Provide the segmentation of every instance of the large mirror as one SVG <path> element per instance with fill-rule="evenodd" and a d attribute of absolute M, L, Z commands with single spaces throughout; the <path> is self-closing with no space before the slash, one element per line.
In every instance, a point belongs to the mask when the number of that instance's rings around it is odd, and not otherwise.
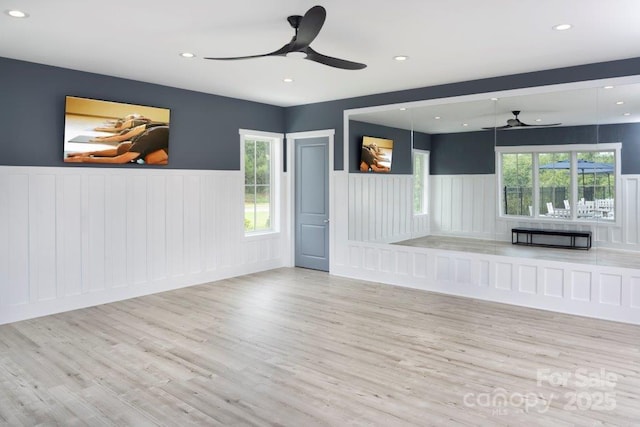
<path fill-rule="evenodd" d="M 349 240 L 416 246 L 623 266 L 639 267 L 637 253 L 625 251 L 640 251 L 638 215 L 638 190 L 632 176 L 640 172 L 640 87 L 632 78 L 529 89 L 350 111 L 347 118 L 349 187 Z M 578 248 L 540 248 L 512 244 L 514 228 L 575 231 L 583 235 L 569 241 Z M 363 165 L 363 143 L 367 136 L 393 140 L 393 164 L 389 171 Z M 564 237 L 550 236 L 543 243 L 564 245 L 567 241 Z"/>

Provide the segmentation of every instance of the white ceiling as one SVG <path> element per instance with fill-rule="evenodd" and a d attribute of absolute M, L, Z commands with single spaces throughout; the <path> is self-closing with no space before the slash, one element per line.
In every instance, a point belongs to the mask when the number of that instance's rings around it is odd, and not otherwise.
<path fill-rule="evenodd" d="M 350 119 L 402 129 L 410 129 L 430 134 L 453 133 L 479 131 L 486 127 L 497 127 L 505 125 L 508 119 L 513 118 L 513 110 L 520 111 L 519 118 L 522 122 L 535 126 L 557 123 L 564 127 L 597 124 L 629 123 L 640 122 L 640 76 L 629 77 L 510 91 L 503 93 L 474 95 L 456 98 L 360 109 L 350 111 Z M 519 129 L 507 129 L 507 131 L 518 131 Z"/>
<path fill-rule="evenodd" d="M 627 58 L 640 57 L 640 0 L 400 0 L 392 2 L 387 0 L 243 0 L 232 2 L 208 0 L 138 0 L 134 1 L 40 0 L 0 0 L 0 10 L 19 9 L 31 15 L 26 20 L 0 15 L 0 56 L 284 106 L 289 106 L 495 76 Z M 203 60 L 207 56 L 239 56 L 271 52 L 288 42 L 294 33 L 285 18 L 294 14 L 301 15 L 318 3 L 328 10 L 325 25 L 311 45 L 319 53 L 368 64 L 367 69 L 356 71 L 338 70 L 309 61 L 277 57 L 228 62 Z M 552 31 L 552 26 L 560 23 L 571 23 L 574 29 L 564 32 Z M 411 56 L 407 62 L 395 62 L 391 57 L 402 54 Z M 187 51 L 197 54 L 195 59 L 183 59 L 178 54 Z M 294 83 L 283 83 L 284 76 L 295 79 Z"/>

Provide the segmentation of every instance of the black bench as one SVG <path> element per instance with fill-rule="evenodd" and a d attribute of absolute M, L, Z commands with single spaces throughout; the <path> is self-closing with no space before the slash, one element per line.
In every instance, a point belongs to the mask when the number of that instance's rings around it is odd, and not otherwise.
<path fill-rule="evenodd" d="M 587 231 L 550 230 L 531 228 L 512 228 L 512 244 L 535 246 L 553 247 L 573 249 L 582 249 L 587 250 L 591 248 L 592 242 L 592 233 Z"/>

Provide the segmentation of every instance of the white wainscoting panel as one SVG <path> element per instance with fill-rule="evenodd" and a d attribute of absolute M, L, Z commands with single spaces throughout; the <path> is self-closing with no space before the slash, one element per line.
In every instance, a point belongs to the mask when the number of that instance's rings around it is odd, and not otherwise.
<path fill-rule="evenodd" d="M 430 223 L 431 219 L 429 214 L 421 214 L 419 215 L 414 215 L 412 218 L 412 233 L 411 237 L 414 238 L 426 236 L 430 235 Z"/>
<path fill-rule="evenodd" d="M 622 175 L 622 186 L 623 204 L 622 208 L 624 213 L 622 218 L 623 226 L 623 231 L 618 236 L 619 241 L 624 244 L 640 247 L 640 175 Z"/>
<path fill-rule="evenodd" d="M 495 175 L 433 175 L 429 177 L 429 181 L 431 198 L 430 202 L 431 226 L 430 230 L 432 234 L 443 235 L 462 236 L 476 238 L 491 239 L 495 238 L 496 214 L 496 196 Z"/>
<path fill-rule="evenodd" d="M 349 238 L 353 240 L 383 242 L 391 242 L 412 238 L 413 208 L 413 175 L 396 175 L 380 173 L 353 173 L 348 176 L 349 206 Z M 424 223 L 418 223 L 420 227 L 425 227 Z"/>
<path fill-rule="evenodd" d="M 289 242 L 281 233 L 245 238 L 243 227 L 243 178 L 239 171 L 211 171 L 105 168 L 79 168 L 0 167 L 0 324 L 197 284 L 285 265 Z"/>

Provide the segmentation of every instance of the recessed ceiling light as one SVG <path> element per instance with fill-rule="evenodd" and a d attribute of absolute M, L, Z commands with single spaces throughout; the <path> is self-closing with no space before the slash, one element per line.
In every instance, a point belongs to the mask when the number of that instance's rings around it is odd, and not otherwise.
<path fill-rule="evenodd" d="M 439 120 L 442 118 L 439 116 L 435 116 L 434 118 L 435 120 Z"/>
<path fill-rule="evenodd" d="M 615 86 L 607 85 L 609 86 L 604 86 L 604 89 L 613 89 L 614 87 Z"/>
<path fill-rule="evenodd" d="M 467 123 L 463 123 L 462 125 L 463 127 L 467 127 L 469 125 Z"/>
<path fill-rule="evenodd" d="M 616 105 L 623 105 L 624 103 L 624 101 L 618 101 L 617 100 Z"/>
<path fill-rule="evenodd" d="M 493 97 L 489 99 L 492 101 L 497 101 L 500 99 L 496 97 Z"/>
<path fill-rule="evenodd" d="M 538 118 L 534 120 L 537 122 L 541 122 L 543 120 L 539 118 Z"/>
<path fill-rule="evenodd" d="M 180 53 L 180 56 L 186 58 L 194 58 L 195 56 L 195 54 L 188 52 L 187 52 Z"/>
<path fill-rule="evenodd" d="M 395 56 L 392 58 L 396 61 L 405 61 L 409 59 L 409 57 L 405 55 L 397 55 L 399 56 Z"/>
<path fill-rule="evenodd" d="M 559 31 L 563 31 L 568 30 L 572 28 L 572 25 L 570 24 L 558 24 L 553 27 L 553 29 Z"/>
<path fill-rule="evenodd" d="M 10 16 L 16 18 L 27 18 L 29 15 L 27 13 L 17 10 L 8 10 L 4 12 Z"/>
<path fill-rule="evenodd" d="M 287 83 L 291 83 L 294 82 L 294 79 L 292 78 L 283 78 L 283 82 Z"/>
<path fill-rule="evenodd" d="M 401 110 L 399 111 L 405 111 L 408 109 L 404 107 L 403 107 L 399 109 Z"/>
<path fill-rule="evenodd" d="M 631 114 L 632 113 L 627 112 L 622 115 L 626 116 L 630 116 Z"/>

